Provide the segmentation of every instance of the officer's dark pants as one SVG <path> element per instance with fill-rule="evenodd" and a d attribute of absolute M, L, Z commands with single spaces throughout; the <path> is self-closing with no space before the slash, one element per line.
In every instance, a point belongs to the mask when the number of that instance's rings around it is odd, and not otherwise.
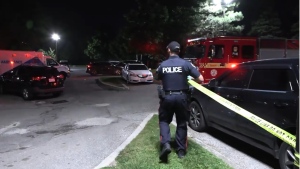
<path fill-rule="evenodd" d="M 163 145 L 166 143 L 170 143 L 171 139 L 170 129 L 169 125 L 172 121 L 175 112 L 177 125 L 175 139 L 177 146 L 177 150 L 181 149 L 186 150 L 187 144 L 187 126 L 188 114 L 187 109 L 188 105 L 187 100 L 187 95 L 185 94 L 170 94 L 165 96 L 165 98 L 160 101 L 159 112 L 159 125 L 160 129 L 161 145 Z"/>

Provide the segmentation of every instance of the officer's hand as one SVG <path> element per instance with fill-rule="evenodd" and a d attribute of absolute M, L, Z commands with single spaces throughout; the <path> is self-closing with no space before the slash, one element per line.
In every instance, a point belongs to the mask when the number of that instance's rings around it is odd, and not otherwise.
<path fill-rule="evenodd" d="M 187 76 L 187 79 L 190 80 L 195 79 L 193 77 L 189 76 Z"/>

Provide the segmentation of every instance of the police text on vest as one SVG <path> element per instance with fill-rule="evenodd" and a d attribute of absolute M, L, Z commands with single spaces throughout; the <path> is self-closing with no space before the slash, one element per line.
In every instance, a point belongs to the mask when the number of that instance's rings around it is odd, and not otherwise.
<path fill-rule="evenodd" d="M 163 67 L 162 70 L 163 73 L 182 73 L 182 67 Z"/>

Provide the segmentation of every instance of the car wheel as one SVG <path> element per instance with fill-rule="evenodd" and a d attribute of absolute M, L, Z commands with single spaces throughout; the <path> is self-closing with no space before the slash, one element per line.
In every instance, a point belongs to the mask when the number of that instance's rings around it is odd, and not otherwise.
<path fill-rule="evenodd" d="M 97 75 L 97 71 L 96 70 L 92 70 L 91 73 L 92 77 L 93 76 Z"/>
<path fill-rule="evenodd" d="M 116 75 L 120 75 L 121 73 L 121 71 L 120 70 L 116 70 L 115 73 Z"/>
<path fill-rule="evenodd" d="M 279 160 L 280 168 L 283 169 L 293 169 L 294 167 L 294 158 L 295 160 L 294 152 L 294 148 L 293 150 L 292 146 L 288 145 L 287 143 L 283 142 L 280 147 L 279 154 Z"/>
<path fill-rule="evenodd" d="M 194 101 L 192 102 L 191 103 L 189 107 L 190 110 L 189 125 L 192 129 L 200 132 L 205 130 L 207 127 L 204 117 L 203 112 L 198 103 Z"/>
<path fill-rule="evenodd" d="M 31 100 L 33 98 L 33 94 L 32 93 L 28 88 L 24 88 L 22 91 L 22 98 L 25 100 Z"/>

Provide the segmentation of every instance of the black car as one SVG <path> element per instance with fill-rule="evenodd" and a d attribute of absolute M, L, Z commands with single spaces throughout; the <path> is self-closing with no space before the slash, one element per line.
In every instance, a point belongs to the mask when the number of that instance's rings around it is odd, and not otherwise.
<path fill-rule="evenodd" d="M 87 65 L 86 69 L 86 73 L 88 73 L 93 76 L 100 74 L 109 75 L 120 75 L 121 73 L 122 68 L 117 67 L 113 64 L 108 61 L 97 61 L 95 62 L 91 62 Z"/>
<path fill-rule="evenodd" d="M 297 116 L 297 112 L 299 108 L 299 58 L 287 59 L 278 59 L 262 60 L 243 63 L 229 70 L 216 79 L 212 79 L 208 84 L 204 84 L 203 86 L 226 99 L 248 111 L 292 134 L 296 136 Z M 293 168 L 294 156 L 294 149 L 289 145 L 265 130 L 251 121 L 220 104 L 200 91 L 195 89 L 192 93 L 192 101 L 190 105 L 191 114 L 190 112 L 189 126 L 196 131 L 204 131 L 208 127 L 212 127 L 226 133 L 269 153 L 277 159 L 278 159 L 281 169 L 289 169 Z"/>
<path fill-rule="evenodd" d="M 5 73 L 0 76 L 0 94 L 5 93 L 12 93 L 21 94 L 24 100 L 31 100 L 34 96 L 42 94 L 52 94 L 56 97 L 60 95 L 64 90 L 64 77 L 60 76 L 58 71 L 56 68 L 47 66 L 31 66 L 21 65 Z"/>

